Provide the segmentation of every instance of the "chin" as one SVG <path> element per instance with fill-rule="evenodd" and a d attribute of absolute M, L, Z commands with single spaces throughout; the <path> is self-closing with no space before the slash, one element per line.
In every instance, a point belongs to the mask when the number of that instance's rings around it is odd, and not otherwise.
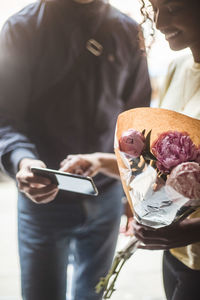
<path fill-rule="evenodd" d="M 179 43 L 172 42 L 168 42 L 169 44 L 169 48 L 170 46 L 171 50 L 175 51 L 179 51 L 184 49 L 188 47 L 189 46 L 179 44 Z"/>

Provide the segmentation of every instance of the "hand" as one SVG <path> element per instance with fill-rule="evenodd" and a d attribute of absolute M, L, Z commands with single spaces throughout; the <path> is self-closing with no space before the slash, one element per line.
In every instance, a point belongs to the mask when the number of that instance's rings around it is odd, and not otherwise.
<path fill-rule="evenodd" d="M 96 174 L 101 173 L 107 176 L 112 177 L 116 179 L 120 179 L 120 177 L 117 162 L 116 157 L 114 153 L 109 153 L 95 152 L 97 153 L 87 154 L 68 155 L 67 158 L 62 161 L 60 165 L 61 167 L 60 171 L 68 172 L 81 175 L 86 176 L 94 177 Z"/>
<path fill-rule="evenodd" d="M 162 250 L 186 246 L 190 244 L 195 243 L 200 241 L 200 234 L 199 236 L 200 228 L 200 218 L 194 218 L 192 219 L 186 219 L 180 222 L 161 228 L 157 229 L 153 229 L 149 227 L 140 224 L 135 221 L 133 223 L 133 232 L 136 238 L 138 238 L 145 245 L 141 245 L 138 247 L 144 249 L 157 250 Z"/>
<path fill-rule="evenodd" d="M 122 199 L 126 200 L 124 202 L 124 211 L 123 215 L 126 217 L 126 221 L 125 224 L 123 224 L 120 228 L 120 233 L 124 234 L 126 236 L 133 236 L 133 213 L 129 204 L 129 203 L 125 197 Z"/>
<path fill-rule="evenodd" d="M 56 185 L 51 183 L 50 179 L 41 176 L 35 175 L 35 174 L 31 172 L 31 167 L 38 167 L 45 168 L 46 166 L 42 161 L 38 160 L 31 159 L 25 158 L 26 159 L 22 159 L 19 165 L 19 171 L 16 175 L 19 190 L 25 194 L 29 199 L 38 204 L 42 204 L 50 202 L 54 200 L 58 192 L 58 189 Z"/>
<path fill-rule="evenodd" d="M 133 228 L 133 217 L 129 218 L 128 217 L 125 225 L 126 226 L 121 226 L 120 229 L 120 233 L 124 234 L 126 236 L 132 236 L 134 235 Z"/>
<path fill-rule="evenodd" d="M 100 160 L 99 162 L 98 155 L 95 153 L 91 154 L 86 154 L 68 155 L 60 164 L 60 171 L 67 172 L 80 175 L 93 177 L 94 176 L 100 171 L 101 167 Z"/>

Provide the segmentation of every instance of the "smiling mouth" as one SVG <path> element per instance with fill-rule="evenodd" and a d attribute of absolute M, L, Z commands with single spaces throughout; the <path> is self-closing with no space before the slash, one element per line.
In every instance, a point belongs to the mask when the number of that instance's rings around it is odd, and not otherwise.
<path fill-rule="evenodd" d="M 169 33 L 165 33 L 165 36 L 166 40 L 172 39 L 176 37 L 176 36 L 180 34 L 180 31 L 176 31 Z"/>

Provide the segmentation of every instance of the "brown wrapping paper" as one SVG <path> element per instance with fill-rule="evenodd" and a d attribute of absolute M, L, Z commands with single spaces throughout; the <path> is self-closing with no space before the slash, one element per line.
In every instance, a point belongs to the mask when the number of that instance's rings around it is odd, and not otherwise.
<path fill-rule="evenodd" d="M 120 114 L 118 117 L 116 128 L 116 138 L 118 142 L 123 132 L 131 128 L 141 132 L 145 129 L 145 135 L 152 129 L 150 145 L 157 139 L 160 134 L 164 132 L 171 131 L 187 132 L 195 145 L 198 146 L 200 145 L 200 120 L 195 119 L 173 111 L 165 109 L 144 107 L 146 108 L 138 108 L 126 111 Z M 132 203 L 129 194 L 128 189 L 123 179 L 121 172 L 120 172 L 122 184 L 126 195 L 130 205 L 133 210 Z M 124 168 L 124 165 L 122 161 L 119 153 L 119 149 L 115 146 L 115 152 L 119 169 Z"/>

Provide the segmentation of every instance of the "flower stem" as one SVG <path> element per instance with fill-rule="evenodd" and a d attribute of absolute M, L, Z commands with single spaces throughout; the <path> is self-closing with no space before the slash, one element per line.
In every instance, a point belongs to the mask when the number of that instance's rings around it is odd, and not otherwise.
<path fill-rule="evenodd" d="M 137 249 L 140 243 L 134 236 L 129 242 L 122 250 L 118 252 L 115 258 L 112 266 L 109 272 L 106 277 L 100 279 L 100 281 L 97 285 L 96 288 L 96 292 L 99 293 L 103 290 L 105 290 L 103 299 L 110 299 L 112 295 L 115 290 L 115 283 L 123 266 L 128 259 L 132 256 Z"/>

